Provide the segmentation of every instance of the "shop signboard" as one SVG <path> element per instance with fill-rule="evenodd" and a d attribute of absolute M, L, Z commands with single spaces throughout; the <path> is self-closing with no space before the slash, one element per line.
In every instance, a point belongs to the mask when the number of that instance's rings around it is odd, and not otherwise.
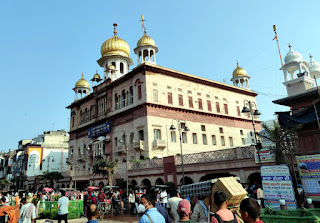
<path fill-rule="evenodd" d="M 264 193 L 265 206 L 271 205 L 270 206 L 276 209 L 280 209 L 280 200 L 285 200 L 288 209 L 296 209 L 296 204 L 295 195 L 293 187 L 289 169 L 287 165 L 273 165 L 271 166 L 262 166 L 261 169 L 262 185 Z"/>
<path fill-rule="evenodd" d="M 260 155 L 261 163 L 275 162 L 275 158 L 274 147 L 272 146 L 265 146 L 267 147 L 263 147 L 260 151 Z M 255 151 L 255 162 L 258 163 L 259 163 L 259 161 L 258 152 L 256 148 Z"/>
<path fill-rule="evenodd" d="M 316 201 L 320 201 L 320 154 L 316 154 L 314 155 L 296 156 L 297 163 L 301 180 L 302 182 L 303 188 L 307 195 L 309 197 Z"/>
<path fill-rule="evenodd" d="M 107 122 L 97 126 L 93 127 L 88 130 L 88 138 L 91 138 L 102 135 L 106 133 L 109 133 L 111 131 L 110 122 L 111 121 L 107 121 Z"/>
<path fill-rule="evenodd" d="M 40 174 L 40 168 L 42 163 L 43 153 L 43 148 L 41 147 L 28 147 L 27 150 L 28 157 L 27 166 L 27 175 L 30 176 L 36 176 Z"/>

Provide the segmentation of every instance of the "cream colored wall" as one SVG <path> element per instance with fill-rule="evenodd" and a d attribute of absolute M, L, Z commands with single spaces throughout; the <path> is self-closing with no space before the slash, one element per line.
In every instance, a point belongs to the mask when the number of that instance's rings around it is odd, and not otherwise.
<path fill-rule="evenodd" d="M 187 121 L 186 124 L 190 130 L 187 134 L 187 144 L 182 143 L 183 150 L 183 154 L 197 153 L 236 147 L 240 146 L 249 145 L 253 143 L 254 136 L 250 134 L 251 129 L 246 129 L 209 124 L 194 122 Z M 161 157 L 173 155 L 180 153 L 179 133 L 177 129 L 175 131 L 176 135 L 176 143 L 171 142 L 171 132 L 170 128 L 172 121 L 172 119 L 163 118 L 148 116 L 148 136 L 149 158 L 153 158 L 155 156 L 161 156 Z M 165 149 L 153 149 L 152 144 L 154 137 L 154 129 L 160 129 L 161 133 L 161 139 L 166 140 L 167 146 Z M 202 134 L 207 134 L 207 145 L 203 145 Z M 197 144 L 193 144 L 192 132 L 197 134 Z M 216 135 L 216 145 L 212 145 L 212 135 Z M 225 146 L 221 146 L 221 136 L 225 136 Z M 233 137 L 233 146 L 230 146 L 229 141 L 229 137 Z M 206 131 L 201 131 L 201 125 L 205 125 Z M 219 133 L 219 127 L 222 127 L 224 133 Z M 174 120 L 173 125 L 177 128 L 177 124 Z M 242 138 L 245 138 L 245 144 L 242 143 Z M 241 129 L 243 131 L 243 135 L 239 134 Z"/>
<path fill-rule="evenodd" d="M 193 110 L 218 114 L 229 116 L 238 117 L 249 119 L 246 115 L 242 114 L 239 117 L 237 111 L 237 106 L 239 106 L 241 111 L 243 107 L 243 103 L 244 99 L 256 102 L 255 97 L 242 94 L 231 91 L 218 88 L 196 83 L 189 81 L 157 73 L 158 74 L 153 73 L 146 75 L 146 85 L 148 86 L 147 97 L 147 102 L 152 103 L 166 105 L 173 107 L 177 107 L 182 108 L 179 105 L 178 95 L 180 94 L 183 95 L 183 108 Z M 173 105 L 168 104 L 168 96 L 167 92 L 172 92 L 173 101 Z M 200 110 L 198 106 L 198 98 L 202 99 L 203 109 L 204 110 Z M 193 108 L 189 108 L 189 96 L 192 96 L 193 100 Z M 212 112 L 208 111 L 207 100 L 211 100 Z M 219 102 L 220 106 L 220 113 L 216 113 L 216 102 Z M 154 90 L 158 90 L 158 101 L 155 101 Z M 224 104 L 228 104 L 228 114 L 225 114 L 224 108 Z M 239 89 L 239 88 L 229 85 L 235 89 Z M 193 93 L 188 93 L 189 90 Z"/>

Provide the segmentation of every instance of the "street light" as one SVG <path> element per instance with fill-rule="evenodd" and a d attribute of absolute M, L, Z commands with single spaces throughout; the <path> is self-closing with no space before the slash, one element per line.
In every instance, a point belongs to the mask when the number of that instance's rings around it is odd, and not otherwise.
<path fill-rule="evenodd" d="M 182 181 L 182 185 L 186 184 L 185 183 L 184 167 L 183 160 L 182 142 L 182 131 L 187 132 L 191 130 L 185 125 L 183 129 L 181 126 L 182 123 L 186 124 L 184 123 L 187 123 L 183 120 L 173 119 L 172 121 L 172 125 L 170 126 L 170 130 L 176 130 L 175 126 L 173 125 L 173 121 L 176 121 L 177 123 L 179 134 L 180 143 L 181 157 L 182 177 L 183 175 Z"/>
<path fill-rule="evenodd" d="M 126 147 L 126 191 L 127 199 L 129 195 L 128 192 L 128 183 L 129 185 L 128 178 L 128 164 L 129 160 L 128 162 L 129 157 L 128 150 L 128 144 L 121 139 L 119 139 L 119 142 L 123 144 L 124 143 Z M 126 140 L 124 141 L 128 141 L 126 139 L 128 136 L 129 138 L 131 134 L 126 133 L 122 134 L 127 137 L 123 138 Z"/>
<path fill-rule="evenodd" d="M 254 116 L 258 116 L 262 114 L 258 111 L 256 103 L 252 101 L 248 100 L 244 100 L 244 106 L 242 110 L 242 113 L 250 113 L 251 115 L 253 128 L 254 132 L 255 142 L 256 144 L 256 148 L 258 152 L 258 156 L 260 168 L 261 170 L 261 163 L 260 152 L 261 146 L 258 142 L 257 140 L 255 127 Z M 249 109 L 246 105 L 246 102 L 249 106 Z M 253 110 L 253 107 L 255 107 L 255 110 Z"/>

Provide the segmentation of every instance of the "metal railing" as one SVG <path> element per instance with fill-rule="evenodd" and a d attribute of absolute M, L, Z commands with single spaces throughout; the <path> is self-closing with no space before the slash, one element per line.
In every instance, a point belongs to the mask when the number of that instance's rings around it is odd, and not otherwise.
<path fill-rule="evenodd" d="M 129 162 L 129 170 L 136 170 L 150 168 L 156 168 L 163 167 L 163 159 L 153 159 L 149 160 L 143 160 L 131 162 Z"/>

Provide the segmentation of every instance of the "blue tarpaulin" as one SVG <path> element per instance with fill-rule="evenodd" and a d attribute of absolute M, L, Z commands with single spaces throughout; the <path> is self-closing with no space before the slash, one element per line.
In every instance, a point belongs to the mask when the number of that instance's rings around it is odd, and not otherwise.
<path fill-rule="evenodd" d="M 301 112 L 291 115 L 287 112 L 280 112 L 278 113 L 279 117 L 278 119 L 281 127 L 293 127 L 302 124 L 306 124 L 317 123 L 317 119 L 315 109 L 313 105 Z M 320 102 L 317 102 L 315 105 L 317 112 L 319 119 L 320 117 Z"/>

